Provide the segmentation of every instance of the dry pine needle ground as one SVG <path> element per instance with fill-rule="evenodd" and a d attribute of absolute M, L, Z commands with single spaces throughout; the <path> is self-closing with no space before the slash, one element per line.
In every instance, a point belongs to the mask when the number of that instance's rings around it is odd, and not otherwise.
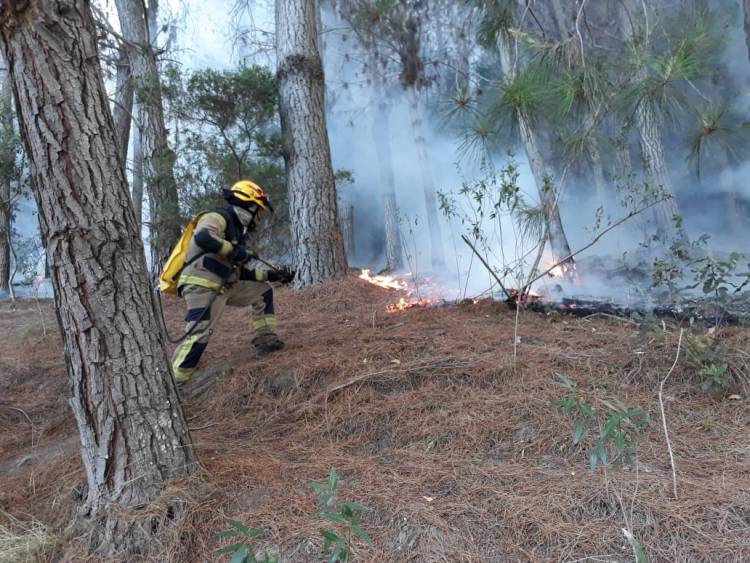
<path fill-rule="evenodd" d="M 315 498 L 306 483 L 324 480 L 332 466 L 342 475 L 341 496 L 370 506 L 363 523 L 375 546 L 355 545 L 356 561 L 631 561 L 633 556 L 621 529 L 629 527 L 654 561 L 750 561 L 750 415 L 743 380 L 750 330 L 734 328 L 723 330 L 736 380 L 726 396 L 703 393 L 694 368 L 682 357 L 666 388 L 666 409 L 677 466 L 679 499 L 673 499 L 671 468 L 658 414 L 657 387 L 674 359 L 679 328 L 634 324 L 606 318 L 583 319 L 527 313 L 520 316 L 517 365 L 512 363 L 514 313 L 501 304 L 486 302 L 389 314 L 383 311 L 394 295 L 353 278 L 310 291 L 279 291 L 280 334 L 287 343 L 285 352 L 256 360 L 250 343 L 249 322 L 241 310 L 227 310 L 201 365 L 227 365 L 234 369 L 185 405 L 202 468 L 187 500 L 190 515 L 177 525 L 173 543 L 156 546 L 147 559 L 204 562 L 218 559 L 216 534 L 230 517 L 271 533 L 260 545 L 280 551 L 284 561 L 321 561 Z M 43 338 L 40 314 L 34 304 L 22 303 L 14 309 L 2 304 L 0 355 L 0 507 L 20 522 L 39 522 L 59 531 L 70 515 L 82 478 L 75 427 L 66 402 L 67 382 L 58 335 Z M 572 445 L 573 422 L 552 404 L 566 392 L 553 384 L 557 373 L 571 378 L 590 401 L 615 398 L 649 412 L 653 424 L 639 439 L 638 469 L 588 471 L 585 453 Z M 81 544 L 60 534 L 53 558 L 76 559 Z M 165 303 L 171 332 L 181 331 L 182 304 L 176 300 Z M 42 304 L 46 329 L 55 326 L 52 303 Z"/>

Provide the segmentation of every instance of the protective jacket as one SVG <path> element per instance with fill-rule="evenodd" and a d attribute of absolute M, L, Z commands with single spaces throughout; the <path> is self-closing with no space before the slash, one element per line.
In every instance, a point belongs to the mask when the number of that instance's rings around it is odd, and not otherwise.
<path fill-rule="evenodd" d="M 244 266 L 238 266 L 232 262 L 231 257 L 235 247 L 244 243 L 245 229 L 232 208 L 216 209 L 202 215 L 197 224 L 185 258 L 186 265 L 182 271 L 178 283 L 178 288 L 188 285 L 193 285 L 218 290 L 224 285 L 232 285 L 239 280 L 258 281 L 267 281 L 269 275 L 265 270 L 248 268 Z"/>

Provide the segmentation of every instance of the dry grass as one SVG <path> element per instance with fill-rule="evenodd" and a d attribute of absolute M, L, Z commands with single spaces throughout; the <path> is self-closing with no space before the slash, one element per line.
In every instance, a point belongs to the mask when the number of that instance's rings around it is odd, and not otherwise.
<path fill-rule="evenodd" d="M 0 552 L 0 563 L 33 563 L 45 561 L 56 543 L 55 537 L 51 535 L 47 527 L 39 521 L 33 520 L 26 522 L 4 513 L 0 513 Z"/>
<path fill-rule="evenodd" d="M 202 364 L 230 364 L 235 370 L 185 407 L 205 477 L 200 494 L 191 493 L 189 510 L 175 531 L 174 544 L 161 547 L 161 560 L 204 562 L 216 559 L 217 535 L 229 517 L 271 532 L 259 546 L 281 551 L 284 561 L 317 561 L 320 549 L 319 522 L 311 517 L 317 503 L 306 483 L 323 480 L 333 466 L 342 478 L 342 495 L 372 507 L 363 520 L 375 546 L 356 545 L 356 561 L 571 561 L 594 557 L 606 561 L 632 561 L 632 551 L 621 530 L 629 528 L 654 561 L 750 561 L 750 415 L 741 381 L 746 378 L 750 331 L 732 327 L 721 335 L 733 352 L 730 359 L 737 382 L 725 397 L 703 394 L 694 370 L 681 361 L 674 370 L 664 396 L 681 497 L 673 500 L 670 461 L 658 421 L 657 387 L 673 361 L 679 328 L 630 324 L 607 318 L 587 319 L 521 314 L 517 364 L 512 364 L 514 314 L 503 305 L 490 302 L 389 314 L 383 311 L 394 296 L 352 279 L 313 290 L 279 293 L 280 333 L 289 345 L 284 352 L 260 360 L 253 357 L 245 312 L 228 309 Z M 13 405 L 27 412 L 41 433 L 32 451 L 22 415 L 0 412 L 1 466 L 72 436 L 58 465 L 35 459 L 0 478 L 0 502 L 52 523 L 72 505 L 71 489 L 81 477 L 72 423 L 66 408 L 56 423 L 48 414 L 61 407 L 54 394 L 64 394 L 64 372 L 46 356 L 28 352 L 28 336 L 0 350 L 3 365 L 14 368 L 0 378 L 0 390 Z M 638 470 L 588 472 L 584 453 L 571 445 L 573 423 L 552 405 L 563 392 L 552 383 L 559 372 L 571 378 L 591 401 L 615 397 L 649 412 L 655 422 L 641 438 Z M 173 334 L 180 330 L 181 302 L 168 302 L 167 315 Z M 35 396 L 23 390 L 24 381 L 38 390 Z M 39 385 L 48 378 L 56 380 L 49 388 Z"/>

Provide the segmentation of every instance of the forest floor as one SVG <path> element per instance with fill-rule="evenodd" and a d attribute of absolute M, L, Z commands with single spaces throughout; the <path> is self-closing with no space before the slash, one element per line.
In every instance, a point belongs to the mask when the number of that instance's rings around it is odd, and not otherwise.
<path fill-rule="evenodd" d="M 733 381 L 726 393 L 703 392 L 698 371 L 683 352 L 665 386 L 664 401 L 676 468 L 677 499 L 659 408 L 658 387 L 675 360 L 680 328 L 675 324 L 599 317 L 580 319 L 559 314 L 521 313 L 518 319 L 517 359 L 513 360 L 515 312 L 502 303 L 487 302 L 385 313 L 385 306 L 395 300 L 391 293 L 353 278 L 312 290 L 276 292 L 281 334 L 288 348 L 263 359 L 254 358 L 245 311 L 229 308 L 200 365 L 233 368 L 184 404 L 202 469 L 185 518 L 177 523 L 179 541 L 165 546 L 155 560 L 203 562 L 221 560 L 215 550 L 229 542 L 216 538 L 230 518 L 270 532 L 255 545 L 282 553 L 282 561 L 322 561 L 316 498 L 308 483 L 325 481 L 333 466 L 341 477 L 340 498 L 368 505 L 362 523 L 374 546 L 354 541 L 353 560 L 379 562 L 634 561 L 633 551 L 622 531 L 629 528 L 653 561 L 750 561 L 750 410 L 748 406 L 750 329 L 738 327 L 719 329 Z M 83 478 L 75 426 L 67 401 L 68 385 L 52 302 L 0 303 L 0 552 L 2 559 L 20 537 L 54 560 L 79 560 L 80 545 L 62 532 L 72 513 Z M 593 406 L 601 428 L 609 410 L 601 400 L 642 408 L 652 417 L 648 429 L 630 434 L 639 447 L 634 467 L 589 469 L 590 435 L 573 445 L 575 420 L 554 404 L 571 392 L 554 383 L 560 374 L 577 383 L 577 393 Z M 171 299 L 164 305 L 172 334 L 182 329 L 183 304 Z M 705 334 L 707 327 L 693 326 L 688 334 Z"/>

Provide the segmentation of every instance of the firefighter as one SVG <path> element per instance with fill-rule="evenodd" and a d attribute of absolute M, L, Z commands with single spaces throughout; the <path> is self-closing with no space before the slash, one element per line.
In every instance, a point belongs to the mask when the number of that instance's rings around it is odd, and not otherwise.
<path fill-rule="evenodd" d="M 282 349 L 284 345 L 275 333 L 276 325 L 273 302 L 273 290 L 269 282 L 291 283 L 295 272 L 287 267 L 281 270 L 267 270 L 247 267 L 247 263 L 256 258 L 245 245 L 245 236 L 255 229 L 258 214 L 267 210 L 273 212 L 268 196 L 257 184 L 244 179 L 222 191 L 229 207 L 216 209 L 200 215 L 188 247 L 184 267 L 178 279 L 178 292 L 185 299 L 187 307 L 187 336 L 174 353 L 172 360 L 173 375 L 178 384 L 187 382 L 191 377 L 226 306 L 250 307 L 255 353 L 260 356 Z"/>

